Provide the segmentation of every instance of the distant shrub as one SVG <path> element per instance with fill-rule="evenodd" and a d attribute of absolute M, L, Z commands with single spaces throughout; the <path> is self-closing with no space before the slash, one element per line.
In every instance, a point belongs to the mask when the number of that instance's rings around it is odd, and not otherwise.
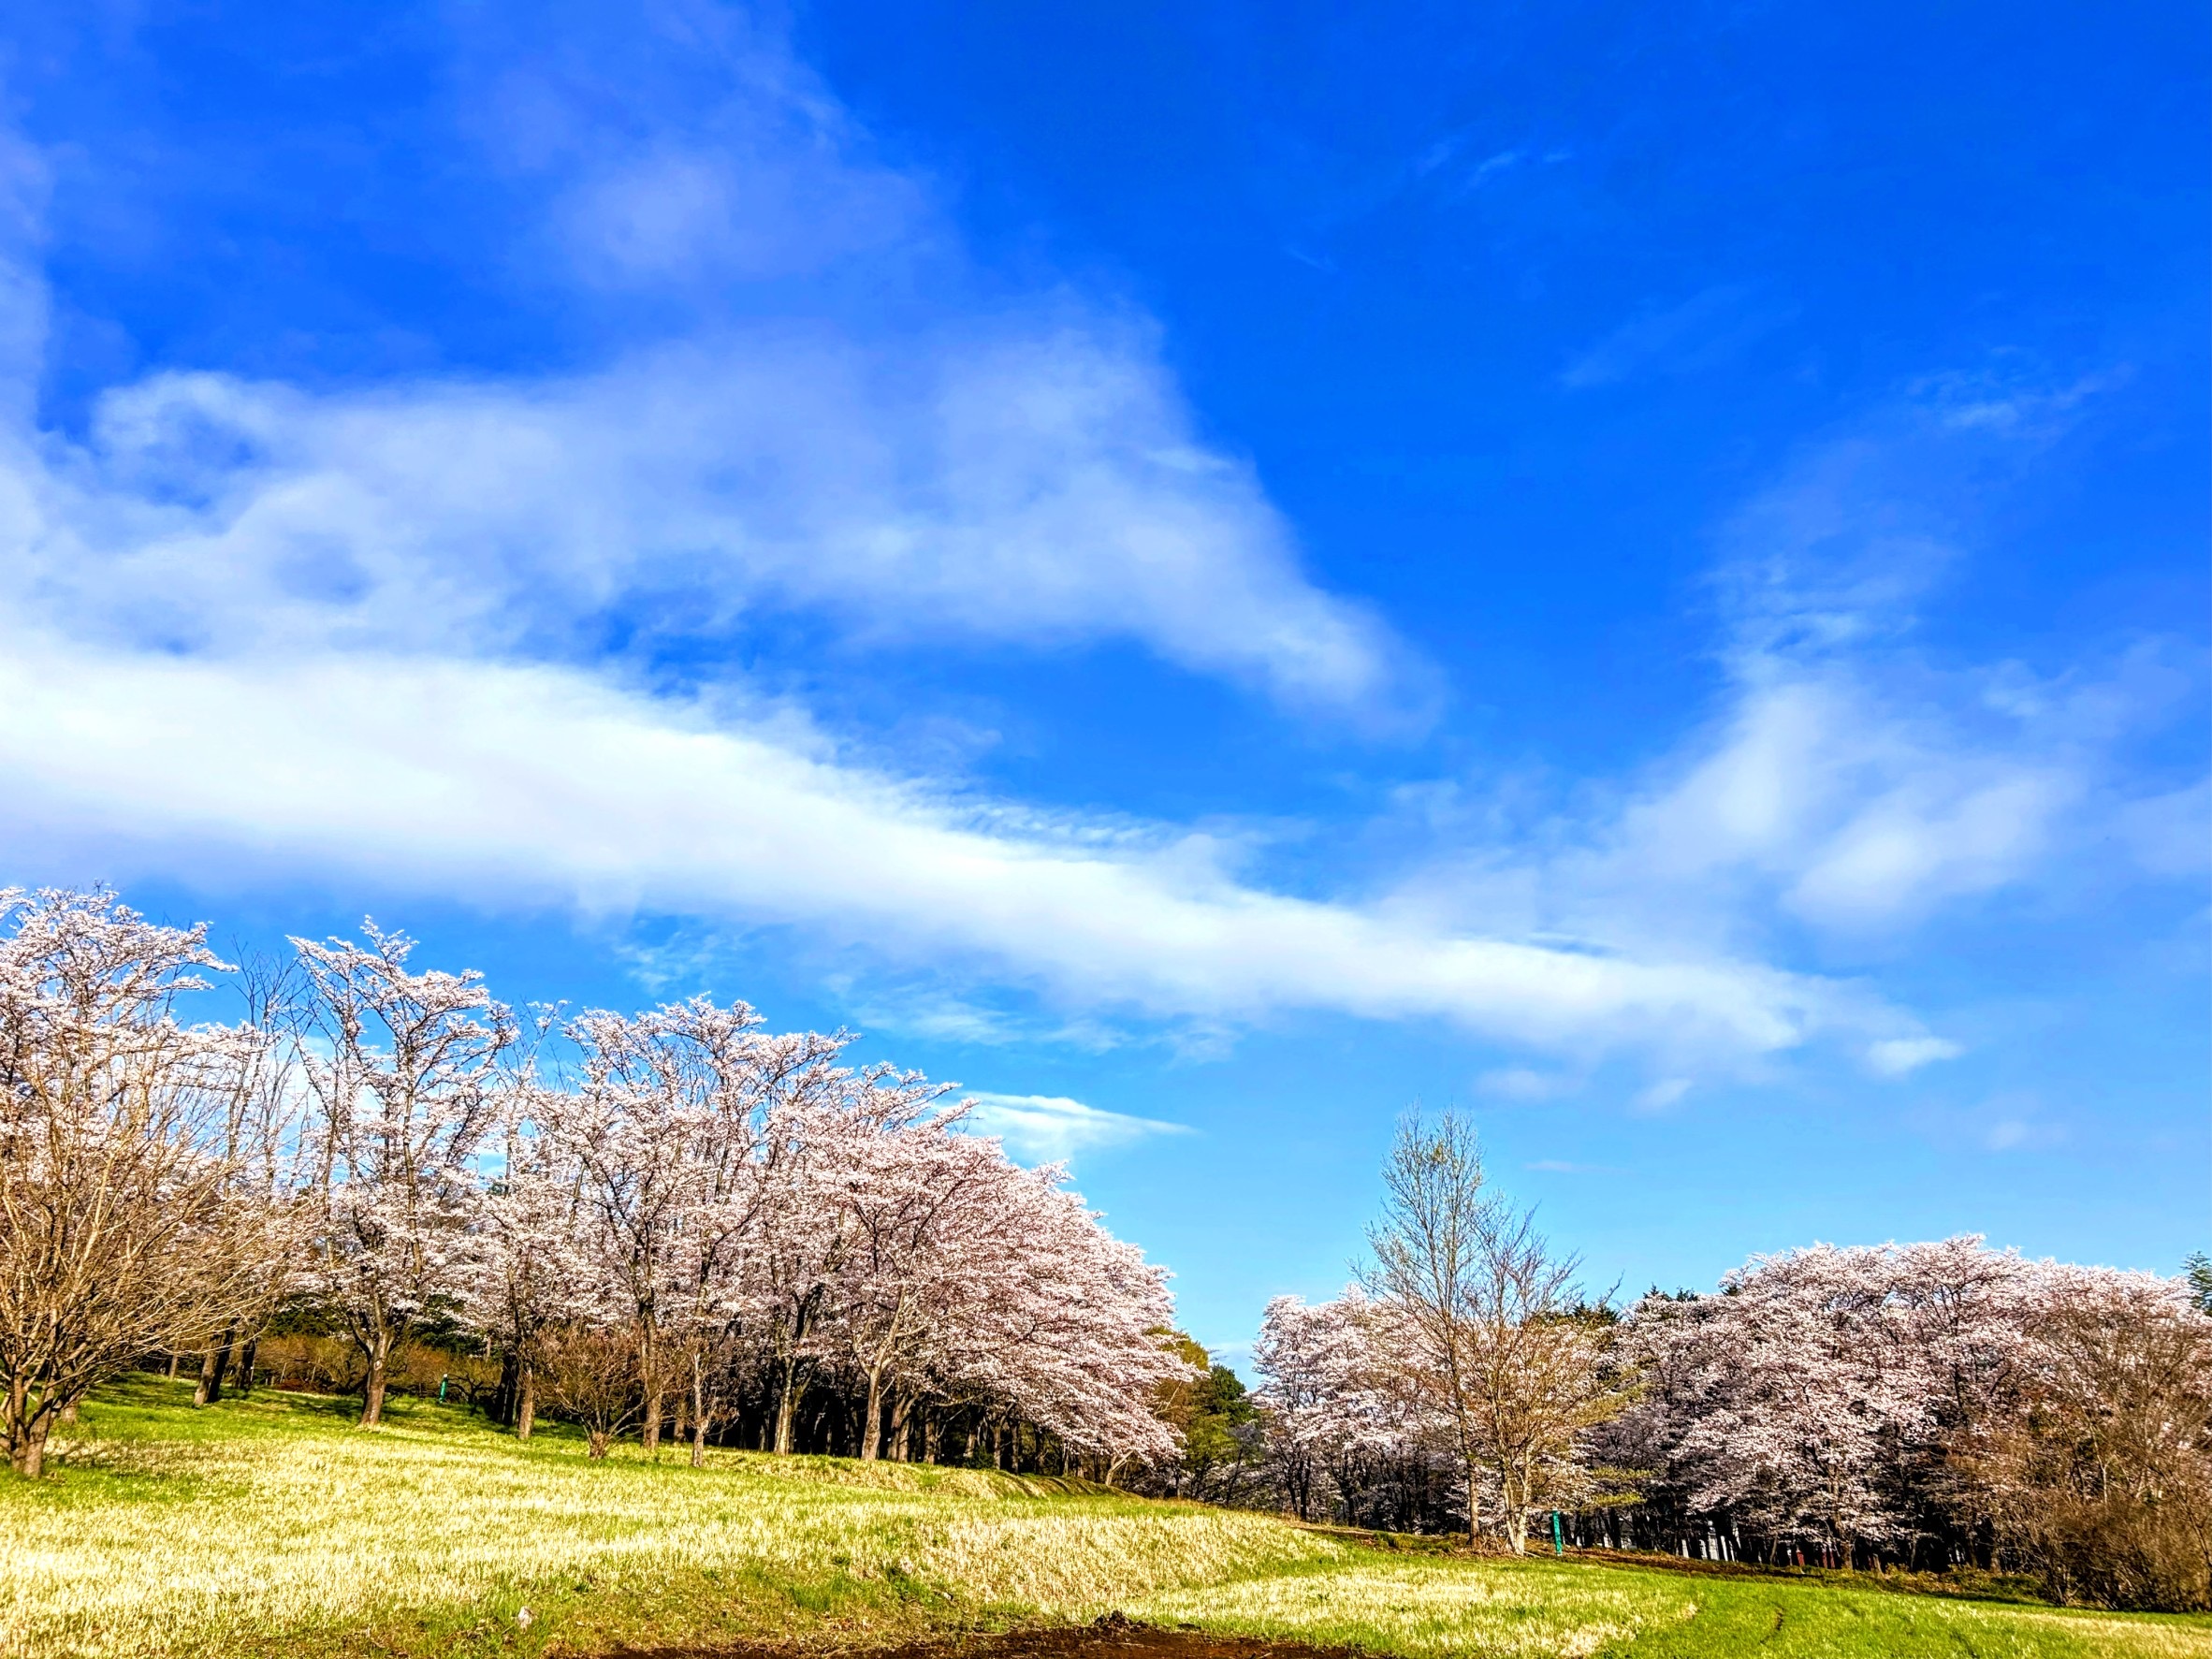
<path fill-rule="evenodd" d="M 350 1342 L 326 1335 L 299 1333 L 264 1337 L 257 1345 L 255 1356 L 255 1382 L 283 1389 L 327 1394 L 346 1394 L 358 1391 L 367 1374 L 357 1350 Z"/>

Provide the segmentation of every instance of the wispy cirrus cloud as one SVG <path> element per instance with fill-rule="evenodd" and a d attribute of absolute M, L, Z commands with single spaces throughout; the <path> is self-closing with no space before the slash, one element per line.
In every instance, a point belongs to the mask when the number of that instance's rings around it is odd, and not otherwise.
<path fill-rule="evenodd" d="M 10 532 L 21 551 L 6 583 L 60 627 L 121 645 L 222 652 L 320 639 L 336 646 L 560 658 L 603 650 L 611 632 L 642 641 L 724 637 L 763 608 L 831 617 L 859 637 L 910 644 L 919 631 L 1038 650 L 1131 636 L 1180 666 L 1251 684 L 1311 707 L 1384 709 L 1401 687 L 1380 622 L 1303 581 L 1278 517 L 1244 469 L 1201 447 L 1158 368 L 1131 342 L 1051 328 L 908 343 L 896 375 L 880 352 L 815 329 L 767 329 L 662 348 L 592 374 L 523 382 L 417 382 L 324 396 L 217 374 L 167 374 L 107 395 L 81 447 L 17 431 Z"/>
<path fill-rule="evenodd" d="M 1884 948 L 1935 918 L 2013 893 L 2194 875 L 2212 834 L 2200 763 L 2141 764 L 2138 754 L 2203 697 L 2206 666 L 2184 642 L 2137 637 L 2057 668 L 1966 660 L 1928 648 L 1919 619 L 1936 591 L 1986 546 L 1978 497 L 2033 459 L 2081 400 L 2074 391 L 1951 379 L 1915 388 L 1895 410 L 1809 448 L 1720 529 L 1721 556 L 1710 585 L 1722 688 L 1708 717 L 1635 773 L 1502 813 L 1500 793 L 1442 785 L 1408 793 L 1405 810 L 1440 851 L 1404 880 L 1404 905 L 1520 932 L 1639 953 L 1661 940 L 1772 961 L 1816 940 L 1829 961 Z M 1919 1031 L 1877 1039 L 1862 1056 L 1875 1075 L 1900 1076 L 1962 1052 L 1954 1041 Z M 2001 404 L 2019 418 L 1957 418 Z"/>
<path fill-rule="evenodd" d="M 976 1103 L 968 1122 L 982 1132 L 999 1137 L 1015 1155 L 1041 1161 L 1062 1161 L 1086 1151 L 1123 1146 L 1162 1136 L 1183 1136 L 1195 1132 L 1186 1125 L 1100 1109 L 1066 1097 L 968 1091 L 962 1098 Z"/>
<path fill-rule="evenodd" d="M 1792 319 L 1792 308 L 1762 294 L 1754 284 L 1715 284 L 1674 304 L 1648 308 L 1576 356 L 1560 373 L 1560 384 L 1568 390 L 1585 390 L 1622 382 L 1641 374 L 1685 374 L 1710 369 L 1726 361 Z"/>

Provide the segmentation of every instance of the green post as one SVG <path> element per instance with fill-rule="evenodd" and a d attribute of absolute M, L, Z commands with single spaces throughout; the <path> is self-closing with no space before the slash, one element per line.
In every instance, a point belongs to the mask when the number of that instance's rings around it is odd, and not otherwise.
<path fill-rule="evenodd" d="M 1555 1556 L 1564 1556 L 1564 1548 L 1560 1512 L 1555 1509 L 1551 1517 Z"/>

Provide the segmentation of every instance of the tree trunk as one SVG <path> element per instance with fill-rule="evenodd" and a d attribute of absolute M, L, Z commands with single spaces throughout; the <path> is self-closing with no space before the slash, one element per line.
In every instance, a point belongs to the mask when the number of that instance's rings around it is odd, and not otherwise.
<path fill-rule="evenodd" d="M 509 1346 L 502 1355 L 501 1377 L 492 1398 L 491 1416 L 495 1421 L 511 1426 L 515 1423 L 518 1399 L 520 1361 L 518 1348 Z"/>
<path fill-rule="evenodd" d="M 656 1450 L 661 1438 L 663 1409 L 662 1393 L 657 1386 L 647 1396 L 641 1433 L 643 1448 L 649 1454 Z"/>
<path fill-rule="evenodd" d="M 226 1329 L 218 1343 L 208 1350 L 203 1359 L 194 1402 L 195 1407 L 202 1407 L 220 1401 L 236 1335 L 236 1328 L 235 1324 Z"/>
<path fill-rule="evenodd" d="M 44 1407 L 27 1416 L 19 1408 L 16 1421 L 9 1426 L 14 1431 L 13 1462 L 17 1472 L 27 1478 L 36 1479 L 42 1477 L 44 1458 L 51 1419 Z"/>
<path fill-rule="evenodd" d="M 518 1367 L 517 1404 L 516 1412 L 517 1436 L 519 1441 L 526 1441 L 531 1437 L 534 1424 L 535 1406 L 534 1368 L 525 1361 Z"/>
<path fill-rule="evenodd" d="M 369 1368 L 364 1383 L 364 1406 L 357 1427 L 376 1427 L 381 1425 L 386 1388 L 389 1357 L 392 1342 L 388 1332 L 379 1331 L 371 1339 L 368 1355 Z"/>
<path fill-rule="evenodd" d="M 1534 1471 L 1531 1461 L 1517 1468 L 1510 1466 L 1501 1472 L 1501 1496 L 1506 1510 L 1502 1518 L 1509 1546 L 1516 1555 L 1525 1555 L 1528 1536 L 1530 1500 L 1535 1485 Z"/>
<path fill-rule="evenodd" d="M 881 1368 L 877 1367 L 869 1372 L 859 1454 L 862 1461 L 877 1461 L 880 1452 L 882 1403 Z"/>
<path fill-rule="evenodd" d="M 793 1452 L 796 1412 L 800 1391 L 796 1385 L 796 1360 L 787 1356 L 782 1365 L 779 1399 L 775 1417 L 774 1451 L 781 1455 L 789 1455 Z"/>
<path fill-rule="evenodd" d="M 1477 1477 L 1474 1467 L 1470 1464 L 1465 1471 L 1465 1494 L 1467 1512 L 1467 1529 L 1470 1547 L 1475 1545 L 1479 1529 L 1479 1504 Z"/>
<path fill-rule="evenodd" d="M 588 1428 L 588 1455 L 592 1460 L 604 1460 L 607 1457 L 610 1439 L 610 1435 L 607 1431 L 597 1428 Z"/>
<path fill-rule="evenodd" d="M 695 1350 L 692 1357 L 692 1382 L 691 1402 L 692 1424 L 691 1465 L 695 1468 L 705 1466 L 705 1448 L 709 1420 L 711 1414 L 704 1385 L 704 1366 L 701 1355 Z"/>
<path fill-rule="evenodd" d="M 253 1387 L 255 1368 L 256 1362 L 258 1335 L 247 1339 L 240 1355 L 238 1377 L 238 1390 L 241 1397 L 250 1395 Z"/>

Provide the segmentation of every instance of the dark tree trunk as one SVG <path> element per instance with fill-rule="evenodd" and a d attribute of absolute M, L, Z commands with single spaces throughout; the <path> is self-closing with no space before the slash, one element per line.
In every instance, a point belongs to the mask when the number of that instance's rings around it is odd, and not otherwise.
<path fill-rule="evenodd" d="M 520 1364 L 517 1352 L 511 1348 L 502 1354 L 501 1376 L 493 1396 L 490 1414 L 495 1421 L 504 1426 L 513 1426 L 517 1420 Z"/>
<path fill-rule="evenodd" d="M 194 1402 L 196 1406 L 203 1406 L 219 1402 L 236 1337 L 236 1329 L 235 1324 L 225 1331 L 217 1345 L 212 1347 L 204 1355 Z"/>

